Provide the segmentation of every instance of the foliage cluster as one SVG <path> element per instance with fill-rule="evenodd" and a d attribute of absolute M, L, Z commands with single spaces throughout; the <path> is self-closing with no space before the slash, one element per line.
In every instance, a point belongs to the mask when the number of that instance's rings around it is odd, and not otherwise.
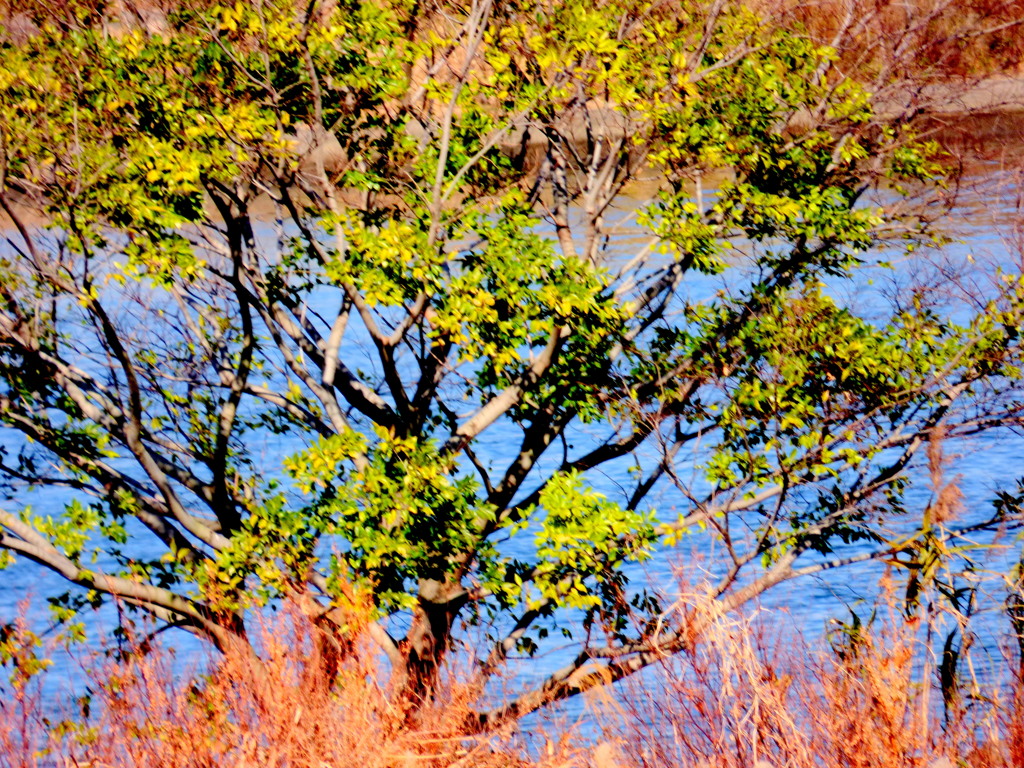
<path fill-rule="evenodd" d="M 937 145 L 918 133 L 916 95 L 894 106 L 845 74 L 840 62 L 857 37 L 848 29 L 827 46 L 744 3 L 453 1 L 174 3 L 164 7 L 29 3 L 0 44 L 0 205 L 7 217 L 0 270 L 0 471 L 9 505 L 0 511 L 0 550 L 75 585 L 52 600 L 58 618 L 72 626 L 77 609 L 110 599 L 208 639 L 226 653 L 257 652 L 248 637 L 254 609 L 289 595 L 317 593 L 307 612 L 336 650 L 365 633 L 387 654 L 402 710 L 428 704 L 445 658 L 468 624 L 488 627 L 477 655 L 483 675 L 499 673 L 510 655 L 535 652 L 560 630 L 575 642 L 576 656 L 542 683 L 475 717 L 486 728 L 634 672 L 689 646 L 690 628 L 631 577 L 662 546 L 682 546 L 703 529 L 728 557 L 711 593 L 729 610 L 781 583 L 855 560 L 888 559 L 910 569 L 920 583 L 939 580 L 976 530 L 1016 524 L 1015 497 L 970 522 L 904 515 L 910 466 L 936 435 L 954 438 L 1018 422 L 1023 278 L 1007 273 L 955 315 L 913 285 L 885 307 L 848 307 L 836 294 L 890 254 L 943 244 L 933 227 L 955 178 Z M 373 594 L 374 621 L 354 629 L 345 619 L 346 583 Z M 623 208 L 623 191 L 649 174 L 661 179 L 656 195 Z"/>

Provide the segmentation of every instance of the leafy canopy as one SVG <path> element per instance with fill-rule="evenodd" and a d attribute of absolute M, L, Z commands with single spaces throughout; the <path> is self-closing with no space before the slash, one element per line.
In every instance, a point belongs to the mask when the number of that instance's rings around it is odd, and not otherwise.
<path fill-rule="evenodd" d="M 183 2 L 166 11 L 110 9 L 77 0 L 54 10 L 44 3 L 11 20 L 0 50 L 0 204 L 8 217 L 0 274 L 0 469 L 10 503 L 0 511 L 0 547 L 77 585 L 51 602 L 62 621 L 107 596 L 225 646 L 244 641 L 247 612 L 282 595 L 310 592 L 322 606 L 310 611 L 328 636 L 350 632 L 337 606 L 354 584 L 370 595 L 379 623 L 368 630 L 390 656 L 402 694 L 421 698 L 465 622 L 487 622 L 493 644 L 481 653 L 483 674 L 495 673 L 514 650 L 534 652 L 556 625 L 575 638 L 579 654 L 569 666 L 480 720 L 489 725 L 627 674 L 687 645 L 687 627 L 636 581 L 637 563 L 701 535 L 719 540 L 728 560 L 711 592 L 731 608 L 779 583 L 857 557 L 936 562 L 956 552 L 955 521 L 900 522 L 909 466 L 929 439 L 997 426 L 1016 418 L 1023 283 L 1012 275 L 954 322 L 923 289 L 860 312 L 835 297 L 883 252 L 937 243 L 927 212 L 949 177 L 936 145 L 916 137 L 911 108 L 881 114 L 869 90 L 835 69 L 837 52 L 738 3 L 556 2 Z M 1006 523 L 1014 505 L 1002 504 L 988 525 Z"/>

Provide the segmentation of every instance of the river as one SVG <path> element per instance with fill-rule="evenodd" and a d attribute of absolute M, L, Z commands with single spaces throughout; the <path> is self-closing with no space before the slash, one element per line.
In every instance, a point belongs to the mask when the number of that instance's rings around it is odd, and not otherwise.
<path fill-rule="evenodd" d="M 964 291 L 973 279 L 991 280 L 995 267 L 1020 272 L 1022 227 L 1020 178 L 1015 166 L 1024 154 L 1020 120 L 1015 116 L 1001 115 L 973 119 L 969 124 L 952 117 L 935 126 L 937 136 L 965 157 L 964 183 L 959 201 L 943 225 L 955 239 L 940 250 L 923 254 L 893 256 L 894 267 L 867 267 L 851 282 L 829 286 L 840 303 L 855 304 L 861 309 L 911 275 L 939 284 L 951 274 L 959 278 L 950 282 L 949 311 L 954 314 L 968 297 Z M 761 609 L 812 638 L 822 636 L 834 618 L 847 619 L 851 609 L 865 616 L 878 593 L 877 584 L 884 567 L 876 563 L 861 563 L 777 587 L 760 600 Z M 965 499 L 962 520 L 967 523 L 986 514 L 997 491 L 1024 474 L 1024 439 L 1011 431 L 947 442 L 948 478 L 956 481 Z M 1013 533 L 979 539 L 973 578 L 978 589 L 977 610 L 970 629 L 978 638 L 973 650 L 979 672 L 996 667 L 1010 628 L 1001 608 L 1006 595 L 1006 575 L 1020 557 L 1020 543 Z M 677 550 L 659 552 L 651 562 L 631 568 L 631 577 L 671 595 L 681 570 L 691 582 L 716 573 L 722 568 L 712 539 L 698 535 Z M 44 597 L 61 590 L 61 581 L 22 561 L 0 572 L 0 624 L 14 619 L 20 602 L 30 596 L 28 619 L 39 631 L 49 632 L 50 623 Z M 80 686 L 84 677 L 76 657 L 57 656 L 50 684 L 56 696 Z M 266 434 L 259 449 L 271 474 L 280 472 L 279 458 L 296 452 L 301 444 L 282 436 Z M 626 473 L 625 461 L 589 478 L 596 488 L 612 498 L 621 497 Z M 541 678 L 564 662 L 568 649 L 547 652 L 537 663 L 523 664 L 522 684 Z M 205 655 L 196 641 L 180 633 L 166 640 L 176 646 L 182 669 L 193 667 Z M 33 504 L 36 514 L 45 514 L 65 498 L 59 493 L 35 491 L 18 496 L 17 502 Z M 669 485 L 651 496 L 650 503 L 664 519 L 673 519 L 680 500 Z M 652 191 L 637 187 L 616 202 L 619 215 L 628 216 Z M 925 509 L 930 493 L 928 483 L 919 483 L 906 499 L 911 513 Z M 499 459 L 500 447 L 518 444 L 511 430 L 505 439 L 498 424 L 488 435 L 487 445 L 497 446 L 495 455 L 484 459 Z M 109 607 L 86 619 L 93 630 L 116 627 L 116 616 Z M 713 293 L 719 286 L 711 279 L 690 286 L 691 301 Z"/>

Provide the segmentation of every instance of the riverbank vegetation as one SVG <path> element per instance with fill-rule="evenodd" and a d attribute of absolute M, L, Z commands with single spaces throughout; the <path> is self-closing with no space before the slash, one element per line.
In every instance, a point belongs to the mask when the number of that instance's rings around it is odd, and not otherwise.
<path fill-rule="evenodd" d="M 40 585 L 64 637 L 80 637 L 90 609 L 105 607 L 203 640 L 224 656 L 205 687 L 162 693 L 166 714 L 129 707 L 109 733 L 191 732 L 204 710 L 230 734 L 261 712 L 260 689 L 287 687 L 356 735 L 331 696 L 365 697 L 382 744 L 395 725 L 429 723 L 457 659 L 474 685 L 518 676 L 507 697 L 464 697 L 457 734 L 496 733 L 534 712 L 692 653 L 711 624 L 768 593 L 856 563 L 884 563 L 902 573 L 906 615 L 920 615 L 923 594 L 941 594 L 957 610 L 978 550 L 1020 529 L 1022 489 L 1012 478 L 967 510 L 942 472 L 942 445 L 1019 428 L 1024 410 L 1024 278 L 1012 243 L 989 261 L 952 248 L 944 223 L 957 198 L 961 167 L 920 118 L 944 98 L 971 45 L 996 45 L 1017 5 L 871 4 L 850 3 L 826 46 L 793 5 L 772 14 L 744 2 L 541 1 L 173 2 L 158 6 L 71 0 L 12 9 L 0 48 L 0 208 L 5 213 L 0 278 L 0 566 Z M 687 613 L 644 577 L 644 562 L 696 552 L 699 542 L 721 559 L 703 570 L 713 608 Z M 260 629 L 281 602 L 304 615 L 300 647 L 315 648 L 312 679 Z M 286 708 L 292 738 L 318 744 L 319 722 Z M 220 712 L 241 669 L 253 680 L 236 713 Z M 383 665 L 345 677 L 366 642 Z M 654 188 L 642 201 L 622 194 L 641 181 Z"/>
<path fill-rule="evenodd" d="M 937 684 L 942 660 L 931 655 L 927 627 L 907 620 L 890 590 L 876 621 L 835 625 L 827 638 L 813 645 L 794 633 L 786 616 L 762 611 L 727 617 L 704 595 L 682 597 L 671 608 L 704 617 L 689 654 L 664 659 L 620 691 L 591 695 L 581 716 L 545 719 L 484 734 L 466 728 L 466 717 L 495 693 L 485 691 L 470 659 L 453 656 L 430 700 L 411 721 L 394 707 L 383 657 L 370 645 L 354 645 L 330 659 L 335 668 L 326 675 L 318 630 L 297 603 L 287 603 L 253 630 L 263 663 L 255 668 L 249 656 L 231 652 L 210 659 L 208 668 L 188 661 L 189 673 L 167 646 L 143 644 L 130 635 L 107 655 L 86 659 L 88 695 L 56 705 L 40 694 L 48 672 L 34 660 L 41 649 L 24 627 L 5 636 L 0 649 L 15 656 L 14 677 L 0 681 L 0 768 L 209 768 L 224 766 L 368 768 L 764 768 L 950 768 L 1013 768 L 1024 765 L 1024 681 L 1015 640 L 979 676 L 964 663 L 960 683 L 952 697 Z M 365 604 L 361 621 L 371 620 L 372 604 Z"/>
<path fill-rule="evenodd" d="M 819 44 L 831 46 L 838 51 L 844 68 L 875 89 L 903 79 L 923 84 L 937 77 L 945 79 L 997 76 L 1020 76 L 1024 63 L 1024 44 L 1020 30 L 1024 5 L 1018 0 L 910 0 L 906 2 L 861 2 L 857 0 L 762 0 L 752 5 L 767 18 L 778 19 L 782 25 L 806 31 Z"/>

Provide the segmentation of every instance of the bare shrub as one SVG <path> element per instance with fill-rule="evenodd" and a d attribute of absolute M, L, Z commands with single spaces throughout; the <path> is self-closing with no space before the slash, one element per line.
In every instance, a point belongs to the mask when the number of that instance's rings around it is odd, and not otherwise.
<path fill-rule="evenodd" d="M 47 654 L 48 649 L 38 635 L 31 631 L 27 619 L 28 601 L 22 601 L 16 618 L 12 622 L 0 625 L 0 661 L 5 671 L 10 670 L 6 677 L 0 677 L 0 768 L 35 768 L 43 763 L 50 740 L 50 725 L 44 714 L 44 692 L 42 683 L 45 671 L 50 664 Z"/>
<path fill-rule="evenodd" d="M 837 48 L 841 71 L 862 78 L 866 76 L 881 85 L 888 84 L 894 77 L 915 80 L 930 77 L 976 77 L 1019 73 L 1024 63 L 1024 36 L 1021 32 L 1024 9 L 1023 0 L 762 0 L 753 4 L 768 16 L 805 30 L 818 42 Z"/>

